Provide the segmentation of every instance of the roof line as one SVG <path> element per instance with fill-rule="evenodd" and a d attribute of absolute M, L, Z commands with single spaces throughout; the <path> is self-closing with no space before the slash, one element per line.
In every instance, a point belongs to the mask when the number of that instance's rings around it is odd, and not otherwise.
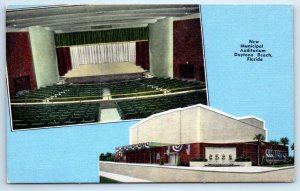
<path fill-rule="evenodd" d="M 201 104 L 198 104 L 194 105 L 182 108 L 178 108 L 166 111 L 159 113 L 154 114 L 150 116 L 149 117 L 142 120 L 136 124 L 129 128 L 132 129 L 141 124 L 142 124 L 147 121 L 158 116 L 164 115 L 170 113 L 172 113 L 178 111 L 186 110 L 192 108 L 199 107 L 204 108 L 206 109 L 217 113 L 234 119 L 241 122 L 243 122 L 239 120 L 242 119 L 246 119 L 247 117 L 248 116 L 240 117 L 236 117 L 234 116 L 217 109 Z M 263 127 L 265 130 L 265 121 L 254 116 L 248 117 L 250 118 L 254 118 L 258 120 L 263 122 Z"/>

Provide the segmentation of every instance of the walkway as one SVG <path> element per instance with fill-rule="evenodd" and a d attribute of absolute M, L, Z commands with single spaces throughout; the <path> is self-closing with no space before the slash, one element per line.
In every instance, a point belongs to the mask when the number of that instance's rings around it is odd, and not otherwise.
<path fill-rule="evenodd" d="M 100 116 L 101 121 L 99 122 L 111 122 L 120 121 L 121 119 L 121 118 L 117 109 L 118 108 L 110 108 L 106 109 L 101 109 L 101 118 Z"/>
<path fill-rule="evenodd" d="M 103 170 L 105 172 L 112 173 L 124 176 L 129 176 L 153 182 L 293 182 L 294 180 L 295 169 L 293 166 L 289 167 L 273 168 L 275 167 L 190 167 L 172 166 L 168 166 L 152 164 L 145 164 L 125 163 L 113 162 L 99 161 L 100 169 L 100 174 Z"/>
<path fill-rule="evenodd" d="M 104 176 L 103 177 L 111 179 L 119 182 L 130 183 L 135 183 L 150 182 L 150 181 L 142 179 L 132 177 L 118 174 L 111 173 L 100 171 L 100 176 Z"/>

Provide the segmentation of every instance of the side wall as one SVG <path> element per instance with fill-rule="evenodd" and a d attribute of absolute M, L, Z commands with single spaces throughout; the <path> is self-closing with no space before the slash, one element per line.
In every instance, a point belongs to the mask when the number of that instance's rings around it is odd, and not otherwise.
<path fill-rule="evenodd" d="M 14 96 L 18 90 L 15 86 L 15 79 L 25 77 L 29 77 L 29 84 L 23 84 L 31 90 L 36 89 L 37 85 L 35 77 L 31 49 L 30 47 L 29 34 L 28 32 L 12 32 L 10 33 L 6 33 L 6 52 L 7 64 L 8 80 L 9 86 L 10 96 Z"/>
<path fill-rule="evenodd" d="M 142 124 L 133 128 L 131 128 L 131 131 L 130 144 L 134 144 L 150 142 L 166 143 L 175 144 L 179 144 L 180 136 L 180 112 L 173 112 L 171 113 L 165 114 L 158 116 L 154 116 L 154 119 L 153 119 L 146 121 Z"/>
<path fill-rule="evenodd" d="M 138 126 L 131 128 L 131 133 L 130 144 L 144 143 L 149 142 L 153 142 L 175 144 L 181 144 L 199 142 L 200 135 L 199 128 L 200 123 L 199 118 L 199 107 L 194 107 L 185 110 L 181 110 L 173 112 L 167 113 L 157 116 L 153 116 L 153 118 L 145 122 Z"/>
<path fill-rule="evenodd" d="M 173 27 L 174 31 L 173 35 L 174 41 L 173 60 L 174 58 L 174 77 L 179 78 L 185 75 L 180 73 L 180 65 L 189 65 L 193 66 L 194 70 L 194 79 L 198 80 L 205 81 L 205 75 L 203 55 L 203 51 L 201 31 L 200 20 L 198 17 L 197 19 L 193 19 L 185 20 L 174 21 Z"/>
<path fill-rule="evenodd" d="M 160 77 L 168 77 L 173 78 L 173 17 L 169 17 L 164 19 L 160 20 L 153 24 L 149 25 L 149 46 L 150 69 L 150 73 L 155 76 Z"/>
<path fill-rule="evenodd" d="M 238 119 L 241 121 L 252 125 L 256 125 L 255 126 L 263 128 L 264 126 L 264 122 L 261 121 L 252 117 L 253 118 L 249 117 L 251 118 L 246 118 Z"/>
<path fill-rule="evenodd" d="M 59 78 L 58 66 L 56 56 L 56 50 L 54 38 L 54 34 L 53 32 L 41 27 L 30 27 L 29 30 L 31 47 L 32 51 L 33 60 L 34 68 L 36 76 L 37 86 L 38 88 L 53 84 L 57 82 Z"/>
<path fill-rule="evenodd" d="M 251 125 L 241 121 L 239 121 L 228 116 L 222 115 L 208 109 L 200 107 L 200 142 L 215 143 L 221 143 L 244 142 L 249 142 L 254 141 L 253 139 L 256 134 L 263 134 L 266 138 L 266 131 L 262 128 Z"/>
<path fill-rule="evenodd" d="M 191 107 L 181 110 L 167 112 L 159 115 L 154 115 L 131 129 L 130 144 L 136 144 L 140 143 L 153 142 L 175 144 L 186 144 L 203 142 L 206 143 L 230 143 L 249 142 L 253 142 L 253 139 L 256 134 L 263 134 L 266 138 L 266 130 L 261 126 L 259 127 L 249 124 L 231 117 L 208 109 L 200 106 L 194 106 L 196 107 Z"/>

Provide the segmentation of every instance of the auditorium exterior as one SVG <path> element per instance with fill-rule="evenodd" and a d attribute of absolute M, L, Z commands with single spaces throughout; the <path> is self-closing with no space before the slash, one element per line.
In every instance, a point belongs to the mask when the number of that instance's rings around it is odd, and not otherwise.
<path fill-rule="evenodd" d="M 236 163 L 235 161 L 251 161 L 253 165 L 257 165 L 258 157 L 260 162 L 273 162 L 286 161 L 288 154 L 288 147 L 281 145 L 273 145 L 266 142 L 267 132 L 263 120 L 257 118 L 252 116 L 238 118 L 201 104 L 193 106 L 171 110 L 153 115 L 141 121 L 130 128 L 130 145 L 119 147 L 116 148 L 115 160 L 118 162 L 139 163 L 154 163 L 170 165 L 178 165 L 176 164 L 187 165 L 191 161 L 205 161 L 209 165 L 232 165 Z M 258 142 L 254 140 L 255 135 L 262 134 L 265 138 L 258 147 Z"/>

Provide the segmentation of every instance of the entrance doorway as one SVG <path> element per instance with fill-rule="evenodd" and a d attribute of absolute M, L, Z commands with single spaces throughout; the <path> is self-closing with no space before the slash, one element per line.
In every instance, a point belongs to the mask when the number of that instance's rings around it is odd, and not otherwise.
<path fill-rule="evenodd" d="M 30 76 L 21 76 L 23 77 L 14 78 L 14 83 L 15 93 L 20 92 L 18 91 L 29 90 L 31 89 L 30 80 Z"/>
<path fill-rule="evenodd" d="M 170 153 L 168 157 L 168 165 L 177 165 L 178 158 L 177 153 Z"/>
<path fill-rule="evenodd" d="M 193 79 L 195 78 L 194 73 L 194 64 L 180 64 L 179 72 L 180 76 L 180 78 L 189 79 Z"/>

